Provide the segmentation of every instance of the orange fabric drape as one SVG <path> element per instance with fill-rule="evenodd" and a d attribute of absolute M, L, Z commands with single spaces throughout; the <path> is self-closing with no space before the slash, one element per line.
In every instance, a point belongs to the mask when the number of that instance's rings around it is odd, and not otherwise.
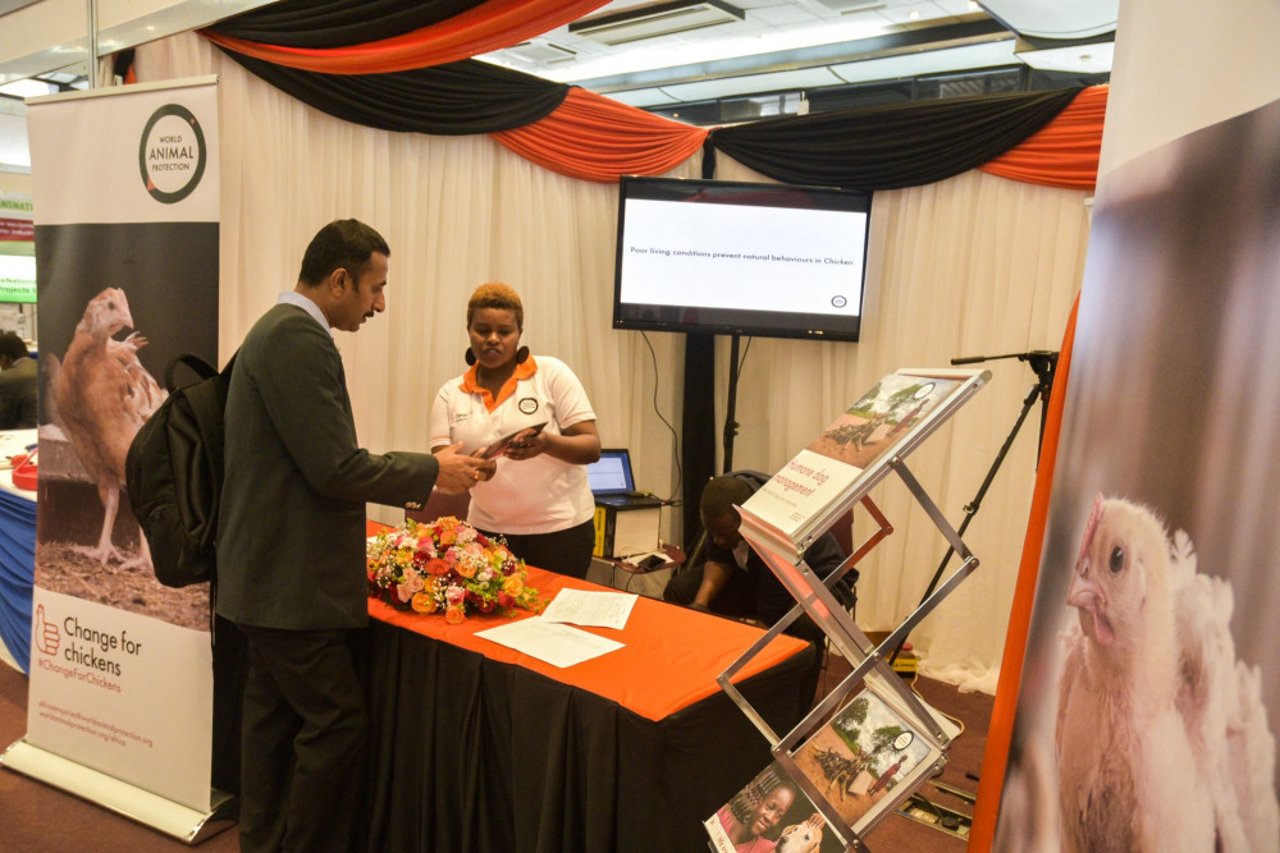
<path fill-rule="evenodd" d="M 1078 293 L 1068 321 L 1057 365 L 1049 404 L 1033 498 L 1011 610 L 993 710 L 988 732 L 968 847 L 970 853 L 983 853 L 991 849 L 1008 756 L 1044 538 L 1070 368 L 1079 303 Z"/>
<path fill-rule="evenodd" d="M 203 30 L 202 35 L 223 48 L 278 65 L 328 74 L 363 74 L 396 72 L 433 66 L 461 60 L 508 47 L 572 21 L 604 5 L 607 0 L 491 0 L 446 20 L 394 37 L 351 46 L 317 49 L 278 46 L 220 35 L 212 30 Z"/>
<path fill-rule="evenodd" d="M 700 149 L 709 131 L 652 114 L 580 88 L 574 87 L 556 111 L 534 123 L 520 128 L 491 134 L 494 139 L 517 154 L 545 168 L 574 178 L 610 183 L 625 174 L 658 175 L 673 169 Z"/>
<path fill-rule="evenodd" d="M 1021 144 L 983 165 L 978 169 L 998 176 L 1026 182 L 1069 189 L 1092 190 L 1096 182 L 1102 132 L 1109 91 L 1108 85 L 1085 88 L 1054 120 Z"/>

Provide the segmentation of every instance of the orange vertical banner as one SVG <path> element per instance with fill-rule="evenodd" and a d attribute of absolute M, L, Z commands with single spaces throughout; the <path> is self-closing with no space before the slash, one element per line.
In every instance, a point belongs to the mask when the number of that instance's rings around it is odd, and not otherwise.
<path fill-rule="evenodd" d="M 1079 303 L 1078 293 L 1068 319 L 1049 403 L 1032 503 L 1012 606 L 993 710 L 989 728 L 968 846 L 970 853 L 981 853 L 991 848 L 1007 763 L 1046 525 L 1059 440 Z"/>

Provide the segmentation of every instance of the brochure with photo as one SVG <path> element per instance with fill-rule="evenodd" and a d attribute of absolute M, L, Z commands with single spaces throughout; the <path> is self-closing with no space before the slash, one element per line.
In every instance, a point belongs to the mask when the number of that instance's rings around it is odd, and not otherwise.
<path fill-rule="evenodd" d="M 537 424 L 526 426 L 495 441 L 476 454 L 480 458 L 488 460 L 500 455 L 512 444 L 519 446 L 520 443 L 526 441 L 541 432 L 548 422 L 544 421 Z"/>
<path fill-rule="evenodd" d="M 825 725 L 814 733 L 794 755 L 795 763 L 843 820 L 861 836 L 920 784 L 943 756 L 943 749 L 889 691 L 876 691 L 870 682 Z"/>
<path fill-rule="evenodd" d="M 849 702 L 790 755 L 791 761 L 825 807 L 861 838 L 923 783 L 944 758 L 944 747 L 920 724 L 891 687 L 872 676 Z M 781 761 L 773 761 L 703 824 L 716 850 L 725 853 L 776 850 L 844 851 L 848 839 L 844 839 Z M 959 729 L 928 707 L 950 739 Z"/>
<path fill-rule="evenodd" d="M 779 762 L 774 761 L 703 823 L 714 849 L 720 853 L 754 853 L 758 851 L 805 851 L 809 853 L 838 853 L 847 847 L 827 824 L 821 813 L 801 787 Z"/>
<path fill-rule="evenodd" d="M 802 546 L 808 535 L 826 518 L 831 507 L 869 489 L 882 475 L 889 460 L 906 452 L 931 431 L 990 376 L 987 371 L 948 369 L 903 369 L 882 378 L 781 469 L 742 506 L 743 520 L 794 546 Z"/>

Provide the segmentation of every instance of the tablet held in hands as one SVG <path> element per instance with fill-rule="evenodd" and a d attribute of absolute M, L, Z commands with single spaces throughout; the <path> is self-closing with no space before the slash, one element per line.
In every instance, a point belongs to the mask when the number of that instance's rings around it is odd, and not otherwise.
<path fill-rule="evenodd" d="M 524 427 L 495 441 L 475 454 L 480 458 L 486 460 L 492 459 L 500 455 L 510 446 L 519 446 L 542 431 L 547 422 L 540 423 Z"/>

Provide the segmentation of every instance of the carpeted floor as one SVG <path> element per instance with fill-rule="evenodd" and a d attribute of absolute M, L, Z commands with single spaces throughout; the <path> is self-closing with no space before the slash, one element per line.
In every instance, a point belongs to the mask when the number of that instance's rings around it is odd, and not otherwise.
<path fill-rule="evenodd" d="M 7 770 L 0 770 L 0 853 L 81 853 L 85 851 L 128 851 L 134 853 L 191 849 L 186 845 L 83 800 Z M 947 791 L 947 787 L 967 793 L 970 799 L 977 788 L 976 774 L 980 768 L 993 699 L 982 694 L 963 694 L 948 685 L 922 678 L 915 680 L 915 688 L 927 703 L 963 724 L 963 732 L 951 745 L 947 767 L 918 792 L 926 799 L 913 810 L 936 821 L 948 811 L 972 815 L 972 802 Z M 868 849 L 880 853 L 958 853 L 967 847 L 963 838 L 895 813 L 882 820 L 865 838 Z M 0 751 L 22 736 L 26 729 L 27 681 L 21 673 L 0 664 Z M 205 841 L 197 848 L 205 853 L 225 853 L 240 850 L 237 833 L 234 827 Z M 843 660 L 834 656 L 824 676 L 824 690 L 836 684 L 849 668 Z"/>

